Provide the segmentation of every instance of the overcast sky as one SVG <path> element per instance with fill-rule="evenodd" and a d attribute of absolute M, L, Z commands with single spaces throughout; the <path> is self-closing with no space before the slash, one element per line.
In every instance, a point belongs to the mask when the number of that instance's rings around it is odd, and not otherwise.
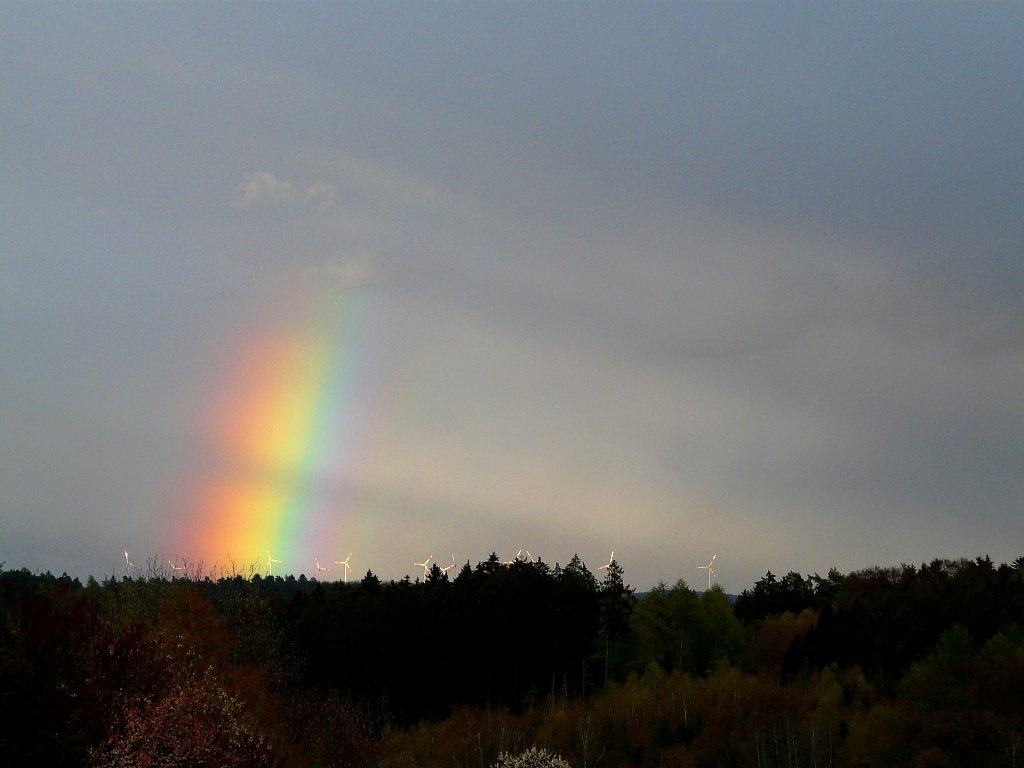
<path fill-rule="evenodd" d="M 0 558 L 10 567 L 102 577 L 124 571 L 123 549 L 135 560 L 248 561 L 274 547 L 278 572 L 314 574 L 314 563 L 352 555 L 353 571 L 400 579 L 427 555 L 466 562 L 528 550 L 553 564 L 578 553 L 593 570 L 614 553 L 635 588 L 683 579 L 700 588 L 713 553 L 720 584 L 737 593 L 768 571 L 809 573 L 987 554 L 1000 563 L 1024 554 L 1024 6 L 1018 3 L 131 3 L 2 3 L 0 7 L 0 435 Z M 232 443 L 224 427 L 292 364 L 267 344 L 306 336 L 331 340 L 333 374 L 320 379 L 318 426 L 296 460 Z M 202 490 L 258 477 L 300 495 L 274 540 L 260 541 L 259 509 L 231 518 L 241 532 L 234 552 Z"/>

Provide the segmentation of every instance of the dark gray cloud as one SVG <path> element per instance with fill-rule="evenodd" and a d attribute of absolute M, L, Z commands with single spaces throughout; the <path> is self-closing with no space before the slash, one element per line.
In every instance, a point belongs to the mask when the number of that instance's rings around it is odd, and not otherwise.
<path fill-rule="evenodd" d="M 738 591 L 769 568 L 814 571 L 950 555 L 1012 557 L 1021 488 L 1024 278 L 1020 136 L 1024 134 L 1024 12 L 1013 4 L 572 4 L 491 3 L 479 5 L 212 6 L 140 5 L 6 5 L 1 199 L 11 218 L 0 257 L 4 447 L 0 475 L 4 560 L 33 567 L 105 574 L 126 546 L 141 557 L 174 544 L 174 500 L 192 473 L 220 465 L 197 423 L 241 339 L 296 327 L 325 296 L 361 308 L 358 345 L 376 401 L 364 475 L 338 498 L 360 500 L 358 560 L 388 578 L 409 572 L 384 532 L 394 519 L 410 532 L 398 547 L 481 551 L 526 548 L 601 562 L 613 548 L 634 584 L 701 578 L 695 568 L 718 550 L 722 581 Z"/>

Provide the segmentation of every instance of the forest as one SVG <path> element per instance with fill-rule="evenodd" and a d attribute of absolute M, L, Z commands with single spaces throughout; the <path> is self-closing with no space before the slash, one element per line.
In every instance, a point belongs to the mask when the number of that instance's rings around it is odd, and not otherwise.
<path fill-rule="evenodd" d="M 464 565 L 454 578 L 435 565 L 423 579 L 384 582 L 368 571 L 357 583 L 327 582 L 292 576 L 178 574 L 151 563 L 147 573 L 89 581 L 0 568 L 0 752 L 6 765 L 84 766 L 363 767 L 490 767 L 536 748 L 575 768 L 630 766 L 1016 766 L 1024 756 L 1024 558 L 996 566 L 988 556 L 810 576 L 767 574 L 733 599 L 718 587 L 698 593 L 682 580 L 637 594 L 614 561 L 596 577 L 577 556 L 564 566 L 518 560 L 504 564 L 493 554 L 485 562 Z"/>

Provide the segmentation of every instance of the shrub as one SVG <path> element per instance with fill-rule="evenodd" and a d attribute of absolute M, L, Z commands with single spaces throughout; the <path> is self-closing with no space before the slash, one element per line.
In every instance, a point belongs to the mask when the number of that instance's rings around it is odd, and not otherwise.
<path fill-rule="evenodd" d="M 539 749 L 535 746 L 514 756 L 506 752 L 499 753 L 498 759 L 493 768 L 570 768 L 569 763 L 557 755 L 548 752 L 544 749 Z"/>

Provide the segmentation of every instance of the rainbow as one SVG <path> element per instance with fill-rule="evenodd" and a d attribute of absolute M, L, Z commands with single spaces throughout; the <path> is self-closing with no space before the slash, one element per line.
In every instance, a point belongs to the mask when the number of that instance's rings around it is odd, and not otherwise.
<path fill-rule="evenodd" d="M 226 356 L 228 363 L 204 429 L 208 464 L 186 493 L 188 525 L 181 546 L 208 568 L 222 568 L 229 562 L 242 569 L 257 565 L 264 573 L 269 553 L 283 564 L 274 568 L 279 573 L 311 573 L 314 554 L 326 562 L 357 547 L 346 539 L 346 498 L 350 498 L 367 458 L 365 432 L 374 401 L 369 395 L 365 330 L 368 299 L 365 292 L 348 291 L 340 295 L 317 294 L 288 324 L 249 335 Z"/>

